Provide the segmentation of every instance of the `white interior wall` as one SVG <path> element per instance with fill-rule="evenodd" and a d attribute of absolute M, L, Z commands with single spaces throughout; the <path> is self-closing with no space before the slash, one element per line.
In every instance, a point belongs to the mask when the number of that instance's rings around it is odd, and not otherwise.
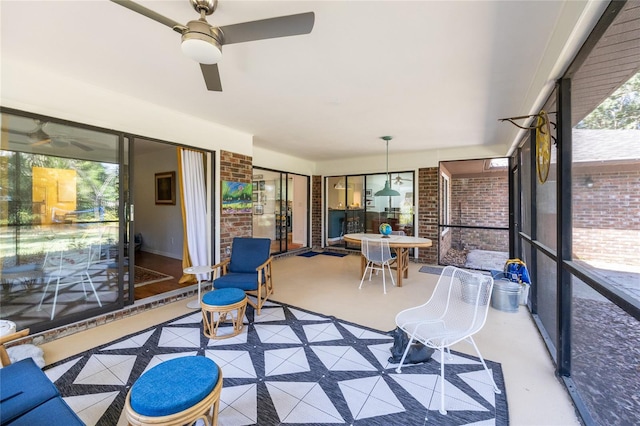
<path fill-rule="evenodd" d="M 307 160 L 281 153 L 272 151 L 257 146 L 253 146 L 253 167 L 285 171 L 290 173 L 294 173 L 311 176 L 316 174 L 315 169 L 316 169 L 315 162 L 310 160 Z"/>
<path fill-rule="evenodd" d="M 149 138 L 217 151 L 222 149 L 245 155 L 252 155 L 253 147 L 253 139 L 252 135 L 206 121 L 120 93 L 91 85 L 50 72 L 44 72 L 42 65 L 34 66 L 12 60 L 11 67 L 2 67 L 0 101 L 3 106 L 114 130 L 126 132 Z"/>
<path fill-rule="evenodd" d="M 162 149 L 148 154 L 137 155 L 134 160 L 135 168 L 133 186 L 135 201 L 135 225 L 136 233 L 141 233 L 143 237 L 143 243 L 142 250 L 148 252 L 182 260 L 183 234 L 182 218 L 178 182 L 178 168 L 176 148 L 172 146 L 163 147 L 159 145 Z M 176 171 L 176 205 L 155 205 L 155 173 L 165 172 Z"/>

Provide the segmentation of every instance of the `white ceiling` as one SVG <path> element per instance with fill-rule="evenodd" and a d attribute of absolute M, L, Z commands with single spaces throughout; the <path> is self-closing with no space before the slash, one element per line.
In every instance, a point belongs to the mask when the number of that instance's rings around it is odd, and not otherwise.
<path fill-rule="evenodd" d="M 311 160 L 352 157 L 386 151 L 381 135 L 395 136 L 389 147 L 394 152 L 410 152 L 452 147 L 504 144 L 506 153 L 518 131 L 513 125 L 498 122 L 498 118 L 530 113 L 536 107 L 533 102 L 550 80 L 551 69 L 542 69 L 559 19 L 570 2 L 542 1 L 252 1 L 220 0 L 217 11 L 207 20 L 216 26 L 310 11 L 315 12 L 315 24 L 312 34 L 224 46 L 220 70 L 223 92 L 207 92 L 199 66 L 181 54 L 179 33 L 109 1 L 5 1 L 0 1 L 2 67 L 9 66 L 14 59 L 91 84 L 165 106 L 254 135 L 255 146 Z M 138 2 L 182 24 L 198 17 L 187 0 Z"/>

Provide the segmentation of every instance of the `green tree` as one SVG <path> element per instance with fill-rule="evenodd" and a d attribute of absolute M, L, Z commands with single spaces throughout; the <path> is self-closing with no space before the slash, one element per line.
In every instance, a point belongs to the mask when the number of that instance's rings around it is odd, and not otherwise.
<path fill-rule="evenodd" d="M 637 73 L 621 86 L 610 96 L 606 99 L 592 112 L 579 123 L 575 128 L 582 129 L 631 129 L 640 130 L 640 73 Z"/>
<path fill-rule="evenodd" d="M 22 224 L 31 224 L 34 219 L 32 203 L 32 167 L 38 167 L 76 170 L 78 176 L 76 189 L 77 199 L 76 210 L 90 210 L 97 207 L 106 215 L 106 219 L 112 219 L 117 218 L 118 192 L 118 178 L 119 168 L 113 164 L 26 153 L 14 152 L 7 155 L 6 186 L 5 190 L 11 197 L 7 211 L 0 211 L 0 223 L 17 225 Z M 82 219 L 88 220 L 88 216 Z"/>

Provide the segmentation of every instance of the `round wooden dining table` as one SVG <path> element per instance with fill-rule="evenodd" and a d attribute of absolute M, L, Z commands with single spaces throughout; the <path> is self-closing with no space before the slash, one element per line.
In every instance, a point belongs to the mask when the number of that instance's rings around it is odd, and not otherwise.
<path fill-rule="evenodd" d="M 380 234 L 366 233 L 351 233 L 343 236 L 345 242 L 360 245 L 363 238 L 372 239 L 384 239 L 388 241 L 390 248 L 395 250 L 397 258 L 396 264 L 397 274 L 397 286 L 402 287 L 402 278 L 408 278 L 409 249 L 414 248 L 427 248 L 432 246 L 432 242 L 430 239 L 412 236 L 394 235 L 390 235 L 386 237 Z M 366 258 L 361 255 L 361 269 L 360 274 L 363 274 L 366 267 Z"/>

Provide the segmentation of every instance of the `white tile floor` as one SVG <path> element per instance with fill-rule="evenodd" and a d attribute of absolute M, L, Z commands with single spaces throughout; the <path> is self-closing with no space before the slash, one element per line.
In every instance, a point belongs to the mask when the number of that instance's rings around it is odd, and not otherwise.
<path fill-rule="evenodd" d="M 381 280 L 358 291 L 360 262 L 357 256 L 338 257 L 320 256 L 308 258 L 294 256 L 276 260 L 274 264 L 275 289 L 274 300 L 385 331 L 393 329 L 395 313 L 426 300 L 438 277 L 418 272 L 420 264 L 411 264 L 409 278 L 404 280 L 403 288 L 389 287 L 387 296 L 382 294 Z M 527 312 L 522 308 L 515 314 L 501 312 L 491 309 L 487 324 L 477 337 L 476 341 L 484 357 L 501 363 L 506 383 L 511 425 L 578 425 L 569 397 L 554 375 L 552 364 Z M 188 312 L 185 300 L 74 335 L 43 345 L 46 360 L 49 364 L 126 334 L 149 327 Z M 280 418 L 292 422 L 298 421 L 304 413 L 315 412 L 319 421 L 330 423 L 336 417 L 329 404 L 323 405 L 320 390 L 310 384 L 266 381 L 267 386 Z M 355 418 L 367 418 L 382 410 L 388 412 L 399 409 L 385 388 L 386 382 L 368 377 L 341 381 L 339 385 L 347 397 L 349 409 Z M 224 391 L 220 408 L 232 424 L 254 424 L 256 420 L 256 384 L 230 387 Z M 411 377 L 403 368 L 403 374 L 388 373 L 395 381 L 430 409 L 436 409 L 439 404 L 437 377 Z M 347 348 L 315 347 L 311 342 L 310 347 L 320 358 L 323 364 L 332 369 L 371 369 L 373 364 Z M 294 351 L 286 354 L 279 349 L 267 354 L 270 372 L 294 371 L 305 368 L 304 361 Z M 122 378 L 130 360 L 126 358 L 109 359 L 100 357 L 92 365 L 115 365 L 115 371 L 105 375 L 97 371 L 83 371 L 83 377 L 116 382 Z M 261 317 L 256 325 L 262 339 L 295 344 L 299 340 L 287 327 L 266 324 Z M 67 398 L 74 409 L 96 411 L 109 405 L 115 396 L 110 391 L 92 396 L 97 405 L 79 397 Z M 196 340 L 193 332 L 177 333 L 168 327 L 161 340 L 185 348 L 179 355 L 192 354 Z M 255 372 L 245 354 L 232 352 L 234 370 L 224 370 L 224 374 L 251 377 Z M 484 398 L 492 404 L 493 393 L 482 380 L 483 370 L 463 378 Z M 213 342 L 207 354 L 231 365 L 215 348 L 219 344 L 246 343 L 246 333 L 232 338 Z M 333 331 L 329 326 L 324 331 L 316 326 L 305 328 L 305 336 L 313 336 L 315 342 L 330 342 Z M 385 363 L 384 344 L 371 348 L 384 369 L 390 367 Z M 372 331 L 353 327 L 349 331 L 357 338 L 364 338 Z M 468 410 L 477 405 L 459 395 L 457 403 Z M 72 366 L 70 361 L 68 366 L 59 366 L 46 372 L 52 377 L 60 374 L 59 369 Z M 276 309 L 264 313 L 279 319 L 282 314 Z M 447 394 L 456 395 L 456 390 L 447 382 Z M 453 349 L 470 353 L 465 345 Z M 432 391 L 424 390 L 430 381 Z M 161 361 L 155 359 L 148 367 Z M 302 317 L 310 314 L 300 311 Z"/>

